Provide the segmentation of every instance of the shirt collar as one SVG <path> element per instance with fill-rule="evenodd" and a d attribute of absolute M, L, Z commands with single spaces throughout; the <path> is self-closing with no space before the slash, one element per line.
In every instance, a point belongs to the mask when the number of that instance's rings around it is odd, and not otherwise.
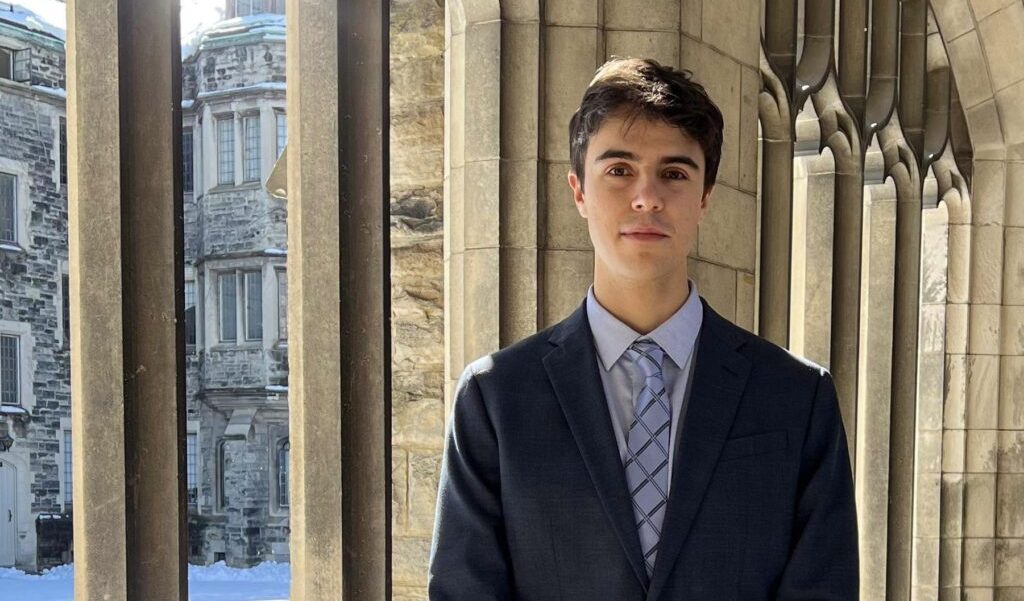
<path fill-rule="evenodd" d="M 646 336 L 640 334 L 619 320 L 598 302 L 593 292 L 593 285 L 588 290 L 586 305 L 588 319 L 602 366 L 606 371 L 610 370 L 632 343 L 639 338 L 649 338 L 658 344 L 680 369 L 684 366 L 692 351 L 703 320 L 703 311 L 696 284 L 692 279 L 688 281 L 689 293 L 686 301 L 675 313 Z"/>

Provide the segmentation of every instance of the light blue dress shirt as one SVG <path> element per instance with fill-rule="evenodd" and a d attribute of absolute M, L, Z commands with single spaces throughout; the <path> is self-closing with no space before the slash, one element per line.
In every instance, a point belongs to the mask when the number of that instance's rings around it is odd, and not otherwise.
<path fill-rule="evenodd" d="M 644 374 L 624 353 L 634 341 L 640 338 L 650 338 L 665 351 L 666 357 L 663 366 L 663 374 L 672 409 L 670 431 L 670 458 L 674 458 L 677 435 L 685 410 L 692 378 L 694 349 L 703 319 L 703 309 L 695 283 L 689 279 L 689 293 L 685 302 L 670 318 L 646 335 L 641 335 L 615 317 L 598 302 L 591 286 L 587 296 L 587 315 L 597 351 L 600 375 L 621 459 L 624 464 L 628 455 L 627 436 L 633 417 L 633 404 L 644 383 Z M 673 460 L 669 461 L 668 470 L 669 489 L 671 490 Z"/>

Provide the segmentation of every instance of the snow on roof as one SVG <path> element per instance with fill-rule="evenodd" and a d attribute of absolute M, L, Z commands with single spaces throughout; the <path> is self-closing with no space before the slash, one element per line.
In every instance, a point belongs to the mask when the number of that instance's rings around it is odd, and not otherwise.
<path fill-rule="evenodd" d="M 283 40 L 285 35 L 285 16 L 280 14 L 265 13 L 232 18 L 219 21 L 207 27 L 197 29 L 182 38 L 182 56 L 184 60 L 200 49 L 205 45 L 214 44 L 221 40 L 244 34 L 260 34 L 266 37 L 273 37 Z"/>
<path fill-rule="evenodd" d="M 286 82 L 261 82 L 255 84 L 244 86 L 230 87 L 216 90 L 212 90 L 199 93 L 196 97 L 197 100 L 204 100 L 245 92 L 274 91 L 286 92 L 287 86 Z"/>
<path fill-rule="evenodd" d="M 56 0 L 1 0 L 0 5 L 0 20 L 30 31 L 47 35 L 63 42 L 66 38 L 66 5 Z"/>

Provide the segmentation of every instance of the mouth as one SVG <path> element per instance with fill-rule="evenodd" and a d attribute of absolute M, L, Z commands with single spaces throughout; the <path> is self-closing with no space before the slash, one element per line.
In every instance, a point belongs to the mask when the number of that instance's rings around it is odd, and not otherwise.
<path fill-rule="evenodd" d="M 666 239 L 669 236 L 660 230 L 653 228 L 635 228 L 620 233 L 621 236 L 626 239 L 641 242 L 654 242 Z"/>

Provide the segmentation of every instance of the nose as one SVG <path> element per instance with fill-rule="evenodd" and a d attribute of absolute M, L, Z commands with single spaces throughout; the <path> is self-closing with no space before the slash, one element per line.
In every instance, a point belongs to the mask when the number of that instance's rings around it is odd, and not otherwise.
<path fill-rule="evenodd" d="M 663 202 L 660 196 L 656 179 L 649 177 L 639 177 L 637 183 L 637 187 L 631 203 L 633 210 L 643 212 L 656 212 L 662 210 L 663 206 Z"/>

